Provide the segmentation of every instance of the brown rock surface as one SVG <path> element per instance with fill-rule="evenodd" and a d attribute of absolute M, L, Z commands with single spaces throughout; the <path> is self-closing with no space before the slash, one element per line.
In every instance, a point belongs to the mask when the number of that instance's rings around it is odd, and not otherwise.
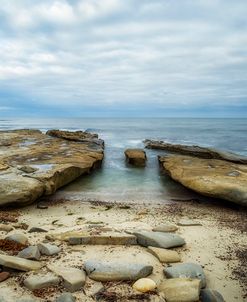
<path fill-rule="evenodd" d="M 127 162 L 132 165 L 139 166 L 145 166 L 146 162 L 146 154 L 144 150 L 140 149 L 127 149 L 126 151 L 125 149 L 125 154 Z"/>
<path fill-rule="evenodd" d="M 103 144 L 94 141 L 95 139 L 92 134 L 85 134 L 87 141 L 82 141 L 80 137 L 85 132 L 80 132 L 80 134 L 73 134 L 73 132 L 56 131 L 56 137 L 44 134 L 37 130 L 15 130 L 11 131 L 1 131 L 1 140 L 10 142 L 10 146 L 4 146 L 0 145 L 0 205 L 13 204 L 23 205 L 31 203 L 43 195 L 48 195 L 52 194 L 59 188 L 71 182 L 81 175 L 89 172 L 100 165 L 103 158 Z M 30 173 L 25 172 L 29 165 L 34 171 Z M 71 132 L 72 140 L 64 139 L 59 137 L 69 137 Z M 24 165 L 25 169 L 21 169 Z"/>
<path fill-rule="evenodd" d="M 223 199 L 245 206 L 247 206 L 247 166 L 233 163 L 227 161 L 211 159 L 204 159 L 186 156 L 174 156 L 159 157 L 159 159 L 161 166 L 174 180 L 179 182 L 186 187 L 199 193 L 206 196 Z"/>

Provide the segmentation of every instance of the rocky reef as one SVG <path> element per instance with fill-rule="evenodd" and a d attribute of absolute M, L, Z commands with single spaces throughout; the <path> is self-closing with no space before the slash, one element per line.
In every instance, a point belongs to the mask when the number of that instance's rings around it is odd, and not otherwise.
<path fill-rule="evenodd" d="M 125 152 L 126 160 L 128 164 L 133 165 L 139 167 L 144 167 L 146 165 L 146 161 L 147 159 L 145 151 L 141 149 L 126 149 Z"/>
<path fill-rule="evenodd" d="M 206 196 L 223 199 L 229 201 L 245 206 L 247 206 L 247 165 L 232 163 L 228 161 L 213 159 L 203 159 L 189 156 L 173 155 L 168 156 L 160 156 L 159 161 L 162 169 L 169 174 L 171 178 L 180 183 L 184 186 L 201 194 Z"/>
<path fill-rule="evenodd" d="M 103 150 L 104 146 L 103 140 L 98 139 L 98 135 L 80 131 L 72 132 L 67 131 L 51 130 L 45 134 L 38 130 L 34 130 L 24 129 L 24 130 L 0 131 L 0 206 L 12 204 L 25 205 L 33 202 L 43 195 L 48 195 L 52 194 L 59 188 L 69 183 L 84 174 L 89 173 L 95 168 L 100 166 L 103 159 L 104 154 Z"/>

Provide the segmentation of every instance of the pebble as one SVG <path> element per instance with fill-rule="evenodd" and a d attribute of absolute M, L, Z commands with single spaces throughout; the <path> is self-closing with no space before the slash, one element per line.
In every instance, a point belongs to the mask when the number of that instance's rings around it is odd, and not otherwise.
<path fill-rule="evenodd" d="M 201 223 L 194 220 L 186 219 L 181 219 L 177 224 L 180 226 L 202 226 L 202 225 Z"/>
<path fill-rule="evenodd" d="M 46 232 L 48 231 L 42 228 L 37 227 L 33 227 L 29 229 L 28 232 L 28 233 L 39 232 L 39 233 L 42 232 Z"/>
<path fill-rule="evenodd" d="M 6 280 L 10 277 L 10 273 L 8 272 L 0 272 L 0 282 L 2 282 Z"/>
<path fill-rule="evenodd" d="M 201 286 L 203 289 L 206 285 L 206 278 L 204 272 L 202 268 L 199 264 L 191 263 L 184 263 L 180 264 L 174 265 L 170 267 L 164 268 L 164 272 L 167 278 L 176 278 L 183 277 L 192 278 L 196 278 L 201 280 Z"/>
<path fill-rule="evenodd" d="M 18 233 L 20 234 L 13 234 L 9 235 L 4 239 L 12 241 L 25 245 L 28 243 L 28 239 L 24 234 Z"/>
<path fill-rule="evenodd" d="M 176 225 L 170 224 L 161 224 L 163 225 L 159 225 L 153 228 L 152 231 L 159 232 L 174 232 L 179 229 L 178 228 Z"/>
<path fill-rule="evenodd" d="M 101 292 L 105 290 L 104 285 L 100 282 L 95 282 L 89 287 L 84 288 L 84 290 L 87 296 L 89 296 L 93 297 L 100 293 Z"/>
<path fill-rule="evenodd" d="M 41 254 L 44 255 L 51 256 L 57 254 L 61 251 L 61 248 L 55 245 L 53 245 L 49 243 L 39 243 L 38 246 L 38 248 Z"/>
<path fill-rule="evenodd" d="M 156 287 L 156 284 L 152 279 L 148 278 L 142 278 L 138 280 L 133 284 L 133 288 L 138 291 L 144 293 L 152 291 L 154 291 Z"/>
<path fill-rule="evenodd" d="M 56 285 L 59 283 L 60 279 L 56 276 L 48 273 L 49 274 L 43 275 L 32 275 L 27 278 L 24 280 L 24 284 L 28 289 L 33 291 L 34 290 L 43 288 L 48 287 L 52 285 Z"/>
<path fill-rule="evenodd" d="M 181 262 L 181 258 L 178 252 L 172 250 L 160 248 L 153 247 L 149 246 L 148 249 L 148 251 L 154 255 L 154 256 L 158 258 L 160 262 L 165 263 Z"/>
<path fill-rule="evenodd" d="M 76 298 L 70 293 L 64 293 L 60 295 L 56 300 L 56 302 L 75 302 L 76 300 Z"/>
<path fill-rule="evenodd" d="M 39 260 L 41 256 L 39 250 L 37 246 L 29 246 L 18 253 L 18 257 L 24 258 L 26 259 Z"/>
<path fill-rule="evenodd" d="M 37 270 L 41 268 L 43 266 L 39 262 L 31 260 L 25 259 L 19 257 L 4 255 L 0 254 L 0 265 L 11 268 L 23 271 Z"/>

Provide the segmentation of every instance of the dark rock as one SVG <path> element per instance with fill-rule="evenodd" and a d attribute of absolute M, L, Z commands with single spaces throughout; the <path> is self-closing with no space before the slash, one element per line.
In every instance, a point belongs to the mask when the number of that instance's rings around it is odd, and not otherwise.
<path fill-rule="evenodd" d="M 48 231 L 42 228 L 37 227 L 33 227 L 29 229 L 28 232 L 29 233 L 38 232 L 38 233 L 42 232 L 46 232 Z"/>
<path fill-rule="evenodd" d="M 223 297 L 218 291 L 209 289 L 203 289 L 200 294 L 201 302 L 225 302 L 224 298 Z"/>
<path fill-rule="evenodd" d="M 0 282 L 2 282 L 9 278 L 10 277 L 10 273 L 8 272 L 0 272 Z"/>

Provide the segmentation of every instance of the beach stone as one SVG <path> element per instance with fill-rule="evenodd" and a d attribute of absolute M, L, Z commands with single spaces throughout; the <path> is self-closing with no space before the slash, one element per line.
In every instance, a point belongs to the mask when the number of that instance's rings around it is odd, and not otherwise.
<path fill-rule="evenodd" d="M 84 290 L 87 296 L 91 296 L 92 297 L 96 296 L 105 289 L 103 284 L 100 282 L 96 282 L 96 281 L 88 287 L 84 287 Z"/>
<path fill-rule="evenodd" d="M 131 280 L 135 280 L 146 277 L 152 273 L 153 267 L 149 265 L 141 264 L 130 263 L 114 262 L 94 260 L 87 260 L 84 265 L 86 271 L 89 277 L 90 278 L 96 281 L 112 281 Z"/>
<path fill-rule="evenodd" d="M 57 254 L 61 251 L 61 248 L 55 245 L 53 245 L 49 243 L 39 243 L 38 246 L 38 248 L 41 254 L 44 255 L 51 256 Z"/>
<path fill-rule="evenodd" d="M 13 226 L 5 224 L 0 224 L 0 231 L 10 232 L 10 231 L 14 229 Z"/>
<path fill-rule="evenodd" d="M 24 258 L 27 259 L 39 260 L 41 256 L 39 250 L 37 246 L 29 246 L 18 253 L 18 257 Z"/>
<path fill-rule="evenodd" d="M 225 302 L 224 298 L 223 297 L 218 291 L 210 289 L 203 289 L 202 291 L 201 289 L 200 298 L 201 302 Z"/>
<path fill-rule="evenodd" d="M 156 287 L 156 284 L 152 279 L 148 278 L 142 278 L 138 280 L 133 284 L 133 288 L 138 291 L 144 293 L 152 291 L 154 291 Z"/>
<path fill-rule="evenodd" d="M 128 149 L 124 151 L 126 158 L 126 159 L 129 164 L 136 166 L 141 167 L 145 166 L 147 158 L 146 155 L 145 151 L 141 149 Z"/>
<path fill-rule="evenodd" d="M 160 225 L 159 225 L 153 228 L 152 231 L 159 232 L 174 232 L 179 229 L 178 228 L 176 225 L 170 224 L 162 224 Z"/>
<path fill-rule="evenodd" d="M 10 277 L 10 273 L 8 272 L 0 272 L 0 282 L 2 282 L 9 278 Z"/>
<path fill-rule="evenodd" d="M 194 191 L 203 195 L 215 198 L 222 199 L 244 206 L 247 206 L 247 172 L 246 165 L 237 164 L 223 160 L 209 159 L 203 159 L 194 157 L 182 156 L 174 156 L 159 157 L 160 164 L 164 171 L 174 180 L 180 183 L 184 186 Z M 234 177 L 228 174 L 233 170 L 239 172 L 239 175 Z"/>
<path fill-rule="evenodd" d="M 196 278 L 201 280 L 201 286 L 203 289 L 206 285 L 206 278 L 204 272 L 202 268 L 199 264 L 191 263 L 181 263 L 183 264 L 178 264 L 171 266 L 173 267 L 168 267 L 164 268 L 164 272 L 167 278 L 178 278 L 183 277 L 192 278 Z"/>
<path fill-rule="evenodd" d="M 76 298 L 70 293 L 64 293 L 60 295 L 56 300 L 56 302 L 75 302 L 76 300 Z"/>
<path fill-rule="evenodd" d="M 20 170 L 26 173 L 32 173 L 38 170 L 38 169 L 31 166 L 22 166 L 18 168 Z"/>
<path fill-rule="evenodd" d="M 23 271 L 28 271 L 37 270 L 41 268 L 43 266 L 39 262 L 21 258 L 20 257 L 10 256 L 0 254 L 0 265 L 11 268 Z"/>
<path fill-rule="evenodd" d="M 25 245 L 28 243 L 28 238 L 23 234 L 10 234 L 12 235 L 8 235 L 8 236 L 4 238 L 7 240 L 12 241 Z"/>
<path fill-rule="evenodd" d="M 60 267 L 52 265 L 49 265 L 48 268 L 50 270 L 57 275 L 61 277 L 64 281 L 64 287 L 70 291 L 70 292 L 74 292 L 79 290 L 84 286 L 86 278 L 86 275 L 84 271 L 76 268 L 68 267 Z"/>
<path fill-rule="evenodd" d="M 42 232 L 46 232 L 48 231 L 44 229 L 39 227 L 33 227 L 29 229 L 28 232 L 28 233 L 32 233 L 37 232 L 38 233 Z"/>
<path fill-rule="evenodd" d="M 193 220 L 187 219 L 181 219 L 177 224 L 180 226 L 201 226 L 203 225 L 199 222 Z"/>
<path fill-rule="evenodd" d="M 170 248 L 184 245 L 185 243 L 184 239 L 178 235 L 177 234 L 173 234 L 161 232 L 143 231 L 139 231 L 141 232 L 134 232 L 133 234 L 137 237 L 137 241 L 139 245 L 147 247 L 149 246 L 165 248 Z"/>
<path fill-rule="evenodd" d="M 45 275 L 37 274 L 39 275 L 32 275 L 28 277 L 24 280 L 24 284 L 28 289 L 32 291 L 34 290 L 43 288 L 58 284 L 60 280 L 58 277 L 52 274 L 49 273 Z"/>
<path fill-rule="evenodd" d="M 69 244 L 74 245 L 78 244 L 103 245 L 133 245 L 137 244 L 136 237 L 132 235 L 128 234 L 111 233 L 109 234 L 90 236 L 91 235 L 86 236 L 70 237 L 68 240 Z"/>
<path fill-rule="evenodd" d="M 158 289 L 159 291 L 164 293 L 165 295 L 165 300 L 168 302 L 195 302 L 199 301 L 200 285 L 200 280 L 196 279 L 184 278 L 172 278 L 174 279 L 169 279 L 165 280 L 159 285 Z"/>
<path fill-rule="evenodd" d="M 149 246 L 148 249 L 148 251 L 154 255 L 154 256 L 158 258 L 160 262 L 165 263 L 181 262 L 181 258 L 179 254 L 175 251 L 167 249 L 153 247 Z"/>

